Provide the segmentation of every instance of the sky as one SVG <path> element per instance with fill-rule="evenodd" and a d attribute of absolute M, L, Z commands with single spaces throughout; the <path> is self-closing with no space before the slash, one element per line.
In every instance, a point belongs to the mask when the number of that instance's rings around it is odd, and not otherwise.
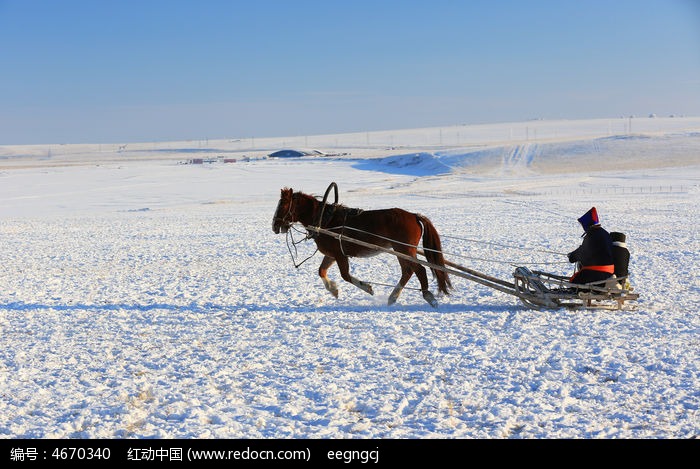
<path fill-rule="evenodd" d="M 696 0 L 554 0 L 470 2 L 446 1 L 268 1 L 168 0 L 101 2 L 82 0 L 0 0 L 0 144 L 145 142 L 194 139 L 308 135 L 537 119 L 575 119 L 639 115 L 700 115 L 700 2 Z"/>

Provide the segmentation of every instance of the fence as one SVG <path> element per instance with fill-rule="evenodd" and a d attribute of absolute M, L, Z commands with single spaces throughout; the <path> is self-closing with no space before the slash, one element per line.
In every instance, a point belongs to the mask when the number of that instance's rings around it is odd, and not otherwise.
<path fill-rule="evenodd" d="M 548 195 L 589 195 L 612 194 L 627 194 L 631 195 L 636 194 L 684 194 L 690 192 L 690 187 L 683 185 L 650 185 L 646 186 L 620 186 L 598 187 L 580 187 L 564 189 L 560 188 L 541 192 L 541 194 Z"/>

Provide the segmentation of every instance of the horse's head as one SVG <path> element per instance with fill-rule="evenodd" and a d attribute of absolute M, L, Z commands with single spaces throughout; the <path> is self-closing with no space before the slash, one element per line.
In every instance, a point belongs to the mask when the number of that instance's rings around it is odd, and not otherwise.
<path fill-rule="evenodd" d="M 283 233 L 287 233 L 292 223 L 297 221 L 295 210 L 294 197 L 293 190 L 290 188 L 283 188 L 281 191 L 281 195 L 272 222 L 272 229 L 275 234 Z"/>

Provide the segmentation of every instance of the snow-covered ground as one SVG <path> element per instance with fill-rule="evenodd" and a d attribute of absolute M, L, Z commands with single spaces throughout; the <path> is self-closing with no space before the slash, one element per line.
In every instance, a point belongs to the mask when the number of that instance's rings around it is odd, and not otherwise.
<path fill-rule="evenodd" d="M 0 438 L 392 438 L 691 438 L 700 436 L 700 235 L 700 118 L 627 118 L 585 121 L 549 121 L 286 138 L 101 145 L 0 146 Z M 581 230 L 575 219 L 596 205 L 606 229 L 626 232 L 630 251 L 632 284 L 640 295 L 636 311 L 537 311 L 526 308 L 514 297 L 456 277 L 454 292 L 433 309 L 416 290 L 406 289 L 395 306 L 385 304 L 398 275 L 396 258 L 384 254 L 350 263 L 354 275 L 374 284 L 374 297 L 341 280 L 334 266 L 329 273 L 341 285 L 340 297 L 332 298 L 317 275 L 319 253 L 295 269 L 285 236 L 272 234 L 271 223 L 281 188 L 286 186 L 321 196 L 331 182 L 337 182 L 343 204 L 361 208 L 400 207 L 427 215 L 440 231 L 447 260 L 510 281 L 516 264 L 568 275 L 573 270 L 564 255 L 579 245 Z M 279 148 L 315 148 L 331 156 L 277 160 L 264 157 Z M 313 255 L 315 246 L 307 241 L 296 248 L 296 261 Z M 182 164 L 194 158 L 214 158 L 212 163 Z"/>

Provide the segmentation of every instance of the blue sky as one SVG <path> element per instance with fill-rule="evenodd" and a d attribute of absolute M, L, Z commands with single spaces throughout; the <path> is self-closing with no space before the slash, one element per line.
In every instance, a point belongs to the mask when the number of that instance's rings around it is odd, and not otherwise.
<path fill-rule="evenodd" d="M 0 0 L 0 144 L 67 143 L 101 143 L 303 135 L 543 119 L 573 119 L 638 115 L 700 115 L 700 0 L 617 0 L 369 1 L 295 0 L 291 1 L 145 0 Z"/>

